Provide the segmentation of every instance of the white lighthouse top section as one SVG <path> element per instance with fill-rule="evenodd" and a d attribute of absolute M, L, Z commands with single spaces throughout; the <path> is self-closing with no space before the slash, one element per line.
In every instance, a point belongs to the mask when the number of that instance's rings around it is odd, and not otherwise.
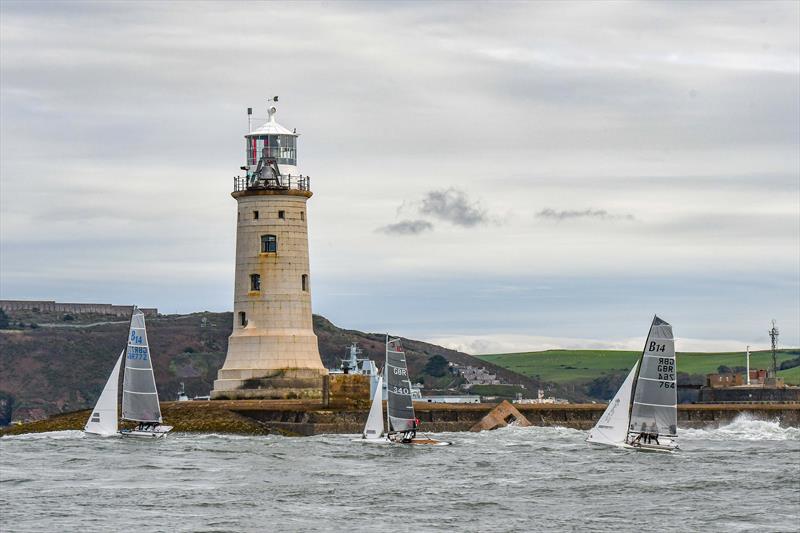
<path fill-rule="evenodd" d="M 267 111 L 268 113 L 268 117 L 267 122 L 257 129 L 252 131 L 246 135 L 246 137 L 268 135 L 290 135 L 296 137 L 299 135 L 276 122 L 275 117 L 277 110 L 275 106 L 270 106 Z"/>
<path fill-rule="evenodd" d="M 246 147 L 246 162 L 249 170 L 255 170 L 261 158 L 266 157 L 274 159 L 278 166 L 281 174 L 292 175 L 300 175 L 297 166 L 297 140 L 298 134 L 277 123 L 275 117 L 277 111 L 274 106 L 269 106 L 267 110 L 268 116 L 267 122 L 257 129 L 245 135 Z"/>

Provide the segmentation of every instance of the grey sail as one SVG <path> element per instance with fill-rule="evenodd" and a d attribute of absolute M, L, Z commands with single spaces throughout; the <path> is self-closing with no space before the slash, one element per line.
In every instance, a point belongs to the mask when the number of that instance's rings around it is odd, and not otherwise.
<path fill-rule="evenodd" d="M 416 427 L 416 421 L 411 394 L 411 388 L 405 356 L 400 343 L 400 339 L 387 340 L 386 353 L 387 408 L 390 432 L 401 432 L 411 430 Z"/>
<path fill-rule="evenodd" d="M 637 435 L 641 433 L 657 434 L 667 436 L 677 436 L 677 407 L 676 364 L 672 326 L 656 316 L 653 321 L 645 345 L 638 371 L 630 414 L 629 432 Z"/>
<path fill-rule="evenodd" d="M 161 423 L 162 419 L 151 361 L 145 325 L 144 314 L 139 310 L 134 308 L 129 331 L 125 362 L 125 369 L 123 383 L 122 408 L 122 419 L 143 422 L 154 422 Z"/>

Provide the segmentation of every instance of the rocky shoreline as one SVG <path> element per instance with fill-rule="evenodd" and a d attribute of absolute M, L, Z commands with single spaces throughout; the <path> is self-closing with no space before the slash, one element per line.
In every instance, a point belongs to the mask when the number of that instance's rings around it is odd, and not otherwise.
<path fill-rule="evenodd" d="M 359 434 L 367 417 L 367 406 L 357 405 L 324 406 L 318 402 L 295 400 L 225 400 L 215 401 L 161 402 L 164 421 L 174 427 L 174 432 L 219 433 L 250 435 L 282 434 L 289 436 L 302 436 L 339 433 Z M 764 420 L 777 420 L 785 427 L 800 427 L 800 404 L 685 404 L 678 407 L 679 426 L 685 428 L 717 427 L 731 422 L 741 414 Z M 416 403 L 415 408 L 425 430 L 434 432 L 467 431 L 493 409 L 498 404 L 444 404 Z M 558 426 L 584 430 L 590 429 L 605 409 L 605 404 L 523 404 L 515 406 L 535 426 Z M 0 430 L 0 435 L 15 435 L 41 432 L 82 429 L 89 415 L 89 409 L 51 416 L 47 419 L 9 426 Z"/>

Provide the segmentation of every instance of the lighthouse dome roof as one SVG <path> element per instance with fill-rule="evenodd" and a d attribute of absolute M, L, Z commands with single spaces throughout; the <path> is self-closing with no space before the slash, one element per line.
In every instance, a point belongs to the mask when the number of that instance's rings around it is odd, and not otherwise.
<path fill-rule="evenodd" d="M 276 108 L 273 106 L 268 108 L 268 117 L 267 122 L 260 127 L 246 134 L 245 137 L 267 135 L 289 135 L 298 136 L 298 134 L 281 125 L 275 120 Z"/>

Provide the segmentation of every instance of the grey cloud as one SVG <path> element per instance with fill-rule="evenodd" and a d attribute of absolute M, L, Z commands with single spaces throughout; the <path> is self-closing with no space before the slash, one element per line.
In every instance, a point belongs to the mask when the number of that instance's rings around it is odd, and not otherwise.
<path fill-rule="evenodd" d="M 488 221 L 486 213 L 477 202 L 471 202 L 465 192 L 453 188 L 445 190 L 430 191 L 423 200 L 419 209 L 420 213 L 453 223 L 465 227 L 471 227 Z"/>
<path fill-rule="evenodd" d="M 595 209 L 589 208 L 581 210 L 564 210 L 558 211 L 551 208 L 546 208 L 538 212 L 536 217 L 560 221 L 572 219 L 579 219 L 583 218 L 588 219 L 611 220 L 635 220 L 634 216 L 630 214 L 612 214 L 604 209 Z"/>
<path fill-rule="evenodd" d="M 404 220 L 399 222 L 381 227 L 378 231 L 389 234 L 402 235 L 416 235 L 433 229 L 433 224 L 424 220 Z"/>

